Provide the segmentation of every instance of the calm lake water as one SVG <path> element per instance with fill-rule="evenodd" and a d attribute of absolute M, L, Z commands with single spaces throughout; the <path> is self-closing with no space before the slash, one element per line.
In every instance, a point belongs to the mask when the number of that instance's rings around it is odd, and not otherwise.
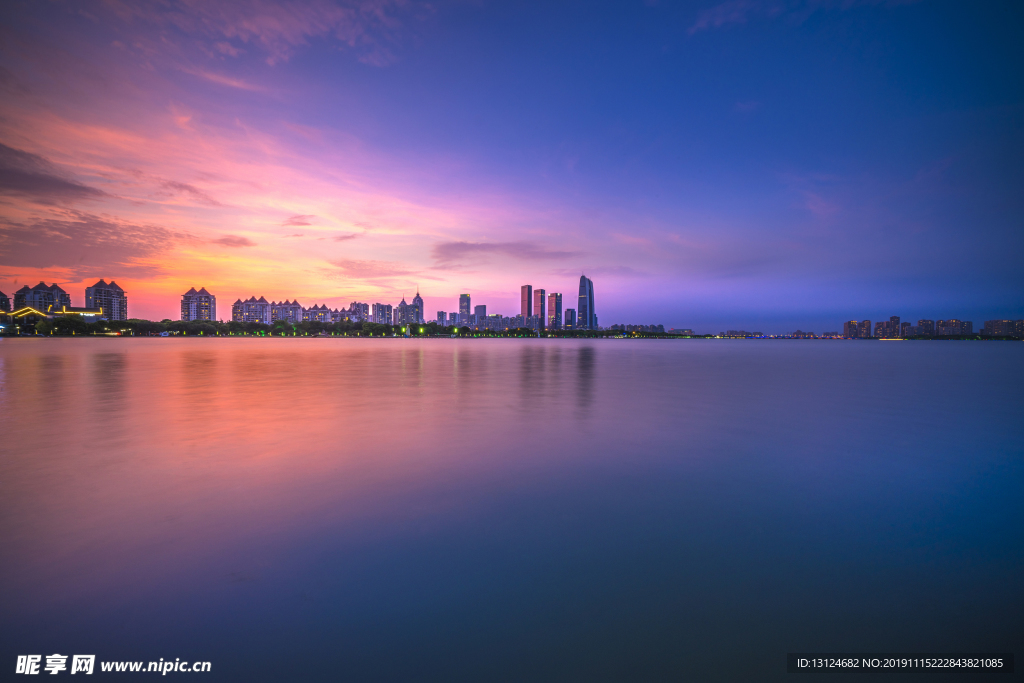
<path fill-rule="evenodd" d="M 18 654 L 96 654 L 98 660 L 207 660 L 213 671 L 185 677 L 207 681 L 759 681 L 784 680 L 788 651 L 1024 652 L 1024 346 L 1009 342 L 907 342 L 702 340 L 0 339 L 0 654 L 7 676 Z"/>

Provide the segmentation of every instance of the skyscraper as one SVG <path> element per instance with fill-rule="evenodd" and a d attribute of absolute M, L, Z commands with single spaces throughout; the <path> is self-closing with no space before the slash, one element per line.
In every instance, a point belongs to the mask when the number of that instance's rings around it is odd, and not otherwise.
<path fill-rule="evenodd" d="M 597 329 L 597 319 L 594 302 L 594 294 L 593 281 L 582 274 L 580 280 L 577 314 L 577 327 L 580 329 Z"/>
<path fill-rule="evenodd" d="M 486 305 L 478 305 L 474 307 L 474 312 L 475 322 L 479 324 L 485 319 L 487 315 L 486 310 Z"/>
<path fill-rule="evenodd" d="M 0 311 L 9 312 L 11 311 L 11 302 L 8 296 L 2 292 L 0 292 Z"/>
<path fill-rule="evenodd" d="M 372 306 L 372 322 L 391 325 L 393 321 L 393 309 L 392 305 L 379 303 L 374 303 Z"/>
<path fill-rule="evenodd" d="M 562 326 L 562 293 L 552 293 L 548 295 L 547 304 L 547 326 L 552 329 L 560 329 Z"/>
<path fill-rule="evenodd" d="M 424 308 L 424 302 L 420 295 L 417 286 L 417 292 L 413 299 L 411 304 L 414 309 L 414 319 L 412 322 L 420 324 L 425 323 Z"/>
<path fill-rule="evenodd" d="M 459 301 L 459 320 L 458 322 L 463 324 L 468 323 L 471 312 L 471 296 L 466 292 L 465 294 L 460 294 Z"/>
<path fill-rule="evenodd" d="M 194 287 L 182 295 L 181 306 L 181 321 L 216 321 L 216 297 L 203 288 L 197 292 Z"/>
<path fill-rule="evenodd" d="M 113 281 L 107 283 L 102 279 L 94 285 L 85 289 L 85 308 L 102 308 L 103 316 L 110 320 L 127 320 L 127 296 L 123 289 Z"/>
<path fill-rule="evenodd" d="M 546 305 L 546 290 L 542 288 L 534 290 L 533 306 L 534 314 L 537 318 L 537 327 L 543 329 L 547 322 Z"/>
<path fill-rule="evenodd" d="M 523 285 L 521 288 L 521 316 L 525 319 L 527 319 L 533 315 L 533 289 L 532 285 Z"/>

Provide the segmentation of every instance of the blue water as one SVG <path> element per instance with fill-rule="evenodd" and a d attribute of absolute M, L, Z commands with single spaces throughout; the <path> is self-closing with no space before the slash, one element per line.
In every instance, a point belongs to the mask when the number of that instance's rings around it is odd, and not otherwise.
<path fill-rule="evenodd" d="M 211 661 L 210 674 L 167 674 L 211 681 L 670 681 L 784 681 L 786 652 L 1024 652 L 1024 344 L 1009 342 L 924 342 L 684 340 L 3 339 L 0 348 L 0 671 L 13 672 L 17 654 L 95 654 L 98 661 L 172 659 Z"/>

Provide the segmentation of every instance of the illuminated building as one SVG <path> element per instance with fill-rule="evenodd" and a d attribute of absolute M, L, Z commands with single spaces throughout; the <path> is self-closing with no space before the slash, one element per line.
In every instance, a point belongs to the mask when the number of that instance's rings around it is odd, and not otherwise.
<path fill-rule="evenodd" d="M 55 284 L 48 286 L 42 282 L 31 288 L 26 286 L 15 292 L 13 308 L 16 310 L 29 307 L 46 314 L 51 308 L 71 307 L 70 296 L 61 288 Z"/>
<path fill-rule="evenodd" d="M 532 285 L 523 285 L 521 288 L 521 311 L 520 315 L 525 319 L 533 316 L 533 289 Z"/>
<path fill-rule="evenodd" d="M 551 329 L 560 329 L 562 326 L 562 293 L 550 293 L 547 299 L 547 327 Z"/>
<path fill-rule="evenodd" d="M 181 321 L 216 321 L 216 298 L 203 287 L 198 292 L 192 287 L 189 291 L 182 295 L 181 306 Z"/>
<path fill-rule="evenodd" d="M 537 320 L 536 326 L 530 326 L 539 329 L 544 329 L 547 321 L 546 306 L 546 290 L 542 288 L 534 289 L 533 306 L 533 313 Z"/>
<path fill-rule="evenodd" d="M 85 289 L 85 307 L 102 309 L 104 317 L 110 320 L 128 320 L 127 305 L 127 296 L 123 289 L 113 281 L 107 283 L 102 279 L 94 285 Z"/>
<path fill-rule="evenodd" d="M 597 329 L 598 326 L 595 308 L 593 281 L 581 274 L 579 290 L 577 313 L 577 329 Z"/>

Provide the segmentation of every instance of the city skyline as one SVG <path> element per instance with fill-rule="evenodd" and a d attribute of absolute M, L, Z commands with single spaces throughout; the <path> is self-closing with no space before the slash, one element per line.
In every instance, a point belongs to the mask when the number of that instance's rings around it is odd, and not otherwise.
<path fill-rule="evenodd" d="M 176 297 L 195 282 L 226 295 L 316 300 L 333 308 L 355 301 L 396 301 L 423 285 L 426 311 L 450 309 L 449 300 L 468 290 L 500 311 L 516 311 L 515 290 L 526 280 L 573 297 L 567 283 L 583 271 L 601 280 L 600 317 L 606 321 L 637 319 L 714 329 L 742 326 L 770 332 L 831 328 L 855 311 L 876 321 L 895 309 L 933 318 L 943 311 L 974 321 L 1024 315 L 1024 277 L 1016 266 L 1024 249 L 1020 188 L 1023 180 L 1021 6 L 985 3 L 965 12 L 951 3 L 791 3 L 772 13 L 765 3 L 641 3 L 600 7 L 582 18 L 568 4 L 549 7 L 542 22 L 526 6 L 381 4 L 380 13 L 322 12 L 334 3 L 218 3 L 218 9 L 173 1 L 124 9 L 95 2 L 85 14 L 68 5 L 6 4 L 0 15 L 11 39 L 0 55 L 5 78 L 0 85 L 0 291 L 10 292 L 45 279 L 75 293 L 104 276 L 131 292 L 132 315 L 159 319 L 177 316 Z"/>

